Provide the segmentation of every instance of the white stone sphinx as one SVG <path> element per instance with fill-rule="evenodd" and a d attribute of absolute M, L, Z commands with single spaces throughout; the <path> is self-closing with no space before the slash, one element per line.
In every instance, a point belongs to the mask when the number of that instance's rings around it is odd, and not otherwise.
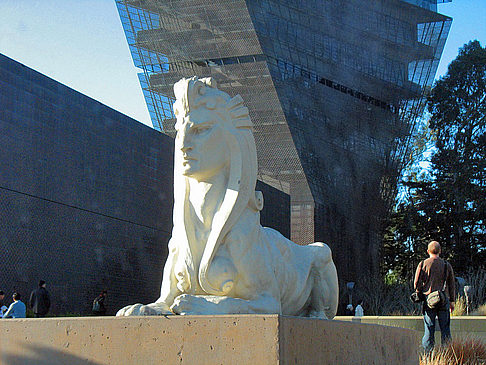
<path fill-rule="evenodd" d="M 263 208 L 263 194 L 255 190 L 257 171 L 256 149 L 248 111 L 239 95 L 233 98 L 217 88 L 212 78 L 194 78 L 180 80 L 174 87 L 176 99 L 174 110 L 177 118 L 175 147 L 173 232 L 169 245 L 169 254 L 164 270 L 160 297 L 155 303 L 130 305 L 118 311 L 117 316 L 181 314 L 219 314 L 272 313 L 332 319 L 336 314 L 338 299 L 338 286 L 337 275 L 329 247 L 319 242 L 304 246 L 295 244 L 273 229 L 261 227 L 259 211 Z"/>

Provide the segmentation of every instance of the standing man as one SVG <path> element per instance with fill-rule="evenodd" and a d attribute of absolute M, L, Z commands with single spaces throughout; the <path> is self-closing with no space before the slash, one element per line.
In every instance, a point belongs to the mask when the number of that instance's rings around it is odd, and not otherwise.
<path fill-rule="evenodd" d="M 414 287 L 417 292 L 422 292 L 426 296 L 435 291 L 439 291 L 443 290 L 445 282 L 445 300 L 439 304 L 437 308 L 430 308 L 425 300 L 423 305 L 424 325 L 425 332 L 422 341 L 425 352 L 429 352 L 433 350 L 435 343 L 434 335 L 435 331 L 436 316 L 438 318 L 441 334 L 441 343 L 444 344 L 451 340 L 450 325 L 450 310 L 454 310 L 455 294 L 455 282 L 453 269 L 449 263 L 439 257 L 441 250 L 440 244 L 436 241 L 429 242 L 427 251 L 429 258 L 421 262 L 418 266 L 415 274 Z"/>
<path fill-rule="evenodd" d="M 45 317 L 50 307 L 50 297 L 48 292 L 46 289 L 46 284 L 44 280 L 39 280 L 39 287 L 31 293 L 29 304 L 37 318 Z"/>
<path fill-rule="evenodd" d="M 3 317 L 4 318 L 26 318 L 26 308 L 25 304 L 21 301 L 20 302 L 21 295 L 17 292 L 13 294 L 13 302 L 5 313 Z"/>

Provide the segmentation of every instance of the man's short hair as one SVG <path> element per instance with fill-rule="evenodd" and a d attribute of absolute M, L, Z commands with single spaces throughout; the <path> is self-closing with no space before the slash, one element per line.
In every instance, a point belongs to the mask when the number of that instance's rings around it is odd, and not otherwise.
<path fill-rule="evenodd" d="M 441 252 L 441 248 L 440 244 L 436 241 L 431 241 L 428 246 L 428 251 L 433 254 L 439 254 Z"/>
<path fill-rule="evenodd" d="M 40 280 L 39 283 L 39 287 L 42 287 L 46 282 L 44 280 Z"/>
<path fill-rule="evenodd" d="M 4 291 L 2 290 L 0 290 L 0 295 L 4 295 Z"/>
<path fill-rule="evenodd" d="M 13 295 L 13 299 L 16 300 L 20 300 L 21 296 L 19 293 L 15 292 Z"/>

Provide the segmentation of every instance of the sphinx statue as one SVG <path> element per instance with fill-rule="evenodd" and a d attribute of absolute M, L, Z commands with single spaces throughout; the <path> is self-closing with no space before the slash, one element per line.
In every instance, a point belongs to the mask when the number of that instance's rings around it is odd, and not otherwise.
<path fill-rule="evenodd" d="M 318 242 L 303 246 L 295 244 L 273 229 L 260 226 L 260 212 L 263 207 L 263 194 L 255 190 L 257 175 L 257 157 L 251 122 L 248 111 L 239 95 L 232 98 L 226 93 L 218 89 L 214 79 L 193 77 L 181 80 L 174 85 L 175 98 L 174 109 L 177 120 L 175 146 L 173 231 L 169 244 L 169 252 L 163 273 L 160 298 L 154 303 L 129 305 L 119 310 L 116 316 L 182 314 L 278 314 L 332 319 L 336 313 L 338 301 L 338 280 L 330 249 L 326 244 Z"/>

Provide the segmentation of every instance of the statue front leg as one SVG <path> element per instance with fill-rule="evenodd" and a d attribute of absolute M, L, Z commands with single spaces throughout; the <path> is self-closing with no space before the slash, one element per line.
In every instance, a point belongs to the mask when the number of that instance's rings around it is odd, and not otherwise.
<path fill-rule="evenodd" d="M 174 302 L 170 309 L 173 313 L 183 315 L 191 315 L 212 314 L 216 315 L 229 314 L 280 314 L 281 310 L 279 301 L 268 295 L 262 295 L 253 300 L 248 300 L 239 298 L 235 298 L 223 296 L 199 295 L 193 295 L 183 294 L 175 298 Z"/>
<path fill-rule="evenodd" d="M 160 297 L 156 302 L 145 305 L 139 303 L 127 306 L 119 310 L 116 314 L 116 316 L 133 316 L 156 315 L 169 315 L 174 314 L 170 309 L 175 297 L 181 294 L 181 292 L 177 286 L 178 281 L 177 280 L 174 273 L 174 264 L 176 260 L 176 250 L 169 251 L 170 252 L 164 268 L 163 278 Z"/>
<path fill-rule="evenodd" d="M 329 247 L 325 243 L 317 242 L 308 246 L 313 252 L 314 258 L 313 267 L 313 286 L 311 294 L 311 298 L 310 309 L 308 315 L 310 317 L 315 317 L 331 319 L 336 315 L 338 303 L 339 291 L 337 272 L 336 268 L 332 260 L 332 255 Z"/>

